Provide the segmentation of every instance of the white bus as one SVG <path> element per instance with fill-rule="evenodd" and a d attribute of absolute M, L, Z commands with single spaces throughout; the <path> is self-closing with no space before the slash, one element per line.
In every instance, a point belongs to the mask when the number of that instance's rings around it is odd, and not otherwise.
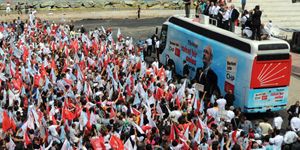
<path fill-rule="evenodd" d="M 269 40 L 257 41 L 243 38 L 239 35 L 209 24 L 206 16 L 201 16 L 200 22 L 193 21 L 193 19 L 177 16 L 172 16 L 163 24 L 160 37 L 162 45 L 159 53 L 159 59 L 162 64 L 172 66 L 177 74 L 183 75 L 183 61 L 185 60 L 189 67 L 189 78 L 203 85 L 208 97 L 213 94 L 218 95 L 225 95 L 227 91 L 232 91 L 235 97 L 234 105 L 241 108 L 244 112 L 253 113 L 257 112 L 276 111 L 285 109 L 288 101 L 288 89 L 290 80 L 291 68 L 291 61 L 290 48 L 289 44 L 285 41 L 271 37 Z"/>

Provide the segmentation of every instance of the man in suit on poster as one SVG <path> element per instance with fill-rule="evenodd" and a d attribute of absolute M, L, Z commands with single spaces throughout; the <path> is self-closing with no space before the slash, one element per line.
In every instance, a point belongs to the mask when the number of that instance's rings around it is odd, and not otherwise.
<path fill-rule="evenodd" d="M 220 91 L 217 84 L 218 82 L 218 78 L 215 72 L 212 70 L 211 65 L 213 57 L 213 49 L 210 47 L 212 46 L 206 46 L 203 51 L 203 57 L 202 61 L 203 63 L 203 67 L 197 69 L 196 75 L 193 81 L 201 84 L 204 85 L 204 91 L 206 91 L 206 97 L 210 98 L 212 94 L 214 94 L 218 97 L 220 93 Z"/>

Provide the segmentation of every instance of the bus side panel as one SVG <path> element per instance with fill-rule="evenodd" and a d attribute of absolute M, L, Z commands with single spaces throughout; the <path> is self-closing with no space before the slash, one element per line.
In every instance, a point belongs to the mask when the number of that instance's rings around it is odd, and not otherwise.
<path fill-rule="evenodd" d="M 249 89 L 248 93 L 249 93 L 247 109 L 244 110 L 247 112 L 253 113 L 260 112 L 266 112 L 267 110 L 276 111 L 280 110 L 285 109 L 288 99 L 288 87 L 279 87 L 277 88 L 257 89 Z"/>
<path fill-rule="evenodd" d="M 222 95 L 225 95 L 225 87 L 230 89 L 234 92 L 236 100 L 235 105 L 243 108 L 245 104 L 244 100 L 248 97 L 248 92 L 243 92 L 243 89 L 249 89 L 250 85 L 250 79 L 253 61 L 254 57 L 251 55 L 242 51 L 213 40 L 207 38 L 175 25 L 169 23 L 166 48 L 162 54 L 160 59 L 161 63 L 166 64 L 166 57 L 168 57 L 175 62 L 176 72 L 180 75 L 182 75 L 183 65 L 183 60 L 186 60 L 190 68 L 190 79 L 194 79 L 196 74 L 196 70 L 203 67 L 203 50 L 208 46 L 212 47 L 212 52 L 213 56 L 212 61 L 210 66 L 213 71 L 217 75 L 218 85 Z"/>

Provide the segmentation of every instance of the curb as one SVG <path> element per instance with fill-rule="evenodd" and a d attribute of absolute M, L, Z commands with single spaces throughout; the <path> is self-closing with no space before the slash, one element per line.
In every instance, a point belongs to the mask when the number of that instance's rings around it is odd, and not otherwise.
<path fill-rule="evenodd" d="M 299 77 L 300 77 L 300 73 L 296 72 L 292 72 L 292 75 Z"/>

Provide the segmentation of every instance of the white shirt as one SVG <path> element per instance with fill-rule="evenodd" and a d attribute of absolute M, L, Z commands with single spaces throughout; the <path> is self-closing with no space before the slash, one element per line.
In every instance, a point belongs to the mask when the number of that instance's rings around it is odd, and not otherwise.
<path fill-rule="evenodd" d="M 269 142 L 274 144 L 277 148 L 281 148 L 283 142 L 283 138 L 284 139 L 282 135 L 277 135 L 273 138 L 270 138 Z"/>
<path fill-rule="evenodd" d="M 209 15 L 213 15 L 213 11 L 215 8 L 215 6 L 210 6 L 209 9 Z"/>
<path fill-rule="evenodd" d="M 293 131 L 289 131 L 285 133 L 284 138 L 284 143 L 287 144 L 291 144 L 297 141 L 298 135 L 297 136 L 296 132 Z"/>
<path fill-rule="evenodd" d="M 226 10 L 223 16 L 223 19 L 221 20 L 225 21 L 229 20 L 230 16 L 230 10 Z"/>
<path fill-rule="evenodd" d="M 171 119 L 175 122 L 178 122 L 178 119 L 181 115 L 182 117 L 182 112 L 178 110 L 173 110 L 175 111 L 171 111 L 169 115 Z"/>
<path fill-rule="evenodd" d="M 241 24 L 243 24 L 244 25 L 249 17 L 250 17 L 249 14 L 247 14 L 241 18 Z"/>
<path fill-rule="evenodd" d="M 52 125 L 48 127 L 49 131 L 50 131 L 52 136 L 58 137 L 59 135 L 56 130 L 56 128 L 59 126 L 57 125 Z"/>
<path fill-rule="evenodd" d="M 218 109 L 215 109 L 214 107 L 212 108 L 208 108 L 207 110 L 207 114 L 211 116 L 215 119 L 217 119 L 218 113 Z"/>
<path fill-rule="evenodd" d="M 235 116 L 234 112 L 232 110 L 228 110 L 227 113 L 228 120 L 226 121 L 230 122 L 231 122 L 231 121 Z"/>
<path fill-rule="evenodd" d="M 243 36 L 244 35 L 248 38 L 252 37 L 252 30 L 248 27 L 247 27 L 241 32 L 243 32 Z"/>
<path fill-rule="evenodd" d="M 158 39 L 155 43 L 155 48 L 159 48 L 160 42 Z"/>
<path fill-rule="evenodd" d="M 148 46 L 152 46 L 152 39 L 150 38 L 149 37 L 146 41 L 146 42 Z"/>
<path fill-rule="evenodd" d="M 220 98 L 222 99 L 219 99 L 216 101 L 218 105 L 218 107 L 222 110 L 226 109 L 225 108 L 226 103 L 227 103 L 225 99 L 224 98 Z"/>
<path fill-rule="evenodd" d="M 293 131 L 300 131 L 300 118 L 296 117 L 293 117 L 290 122 L 291 127 Z"/>
<path fill-rule="evenodd" d="M 275 128 L 280 130 L 282 125 L 283 121 L 282 117 L 278 116 L 279 117 L 275 117 L 273 121 L 274 127 Z"/>
<path fill-rule="evenodd" d="M 215 6 L 213 10 L 211 11 L 213 11 L 213 15 L 218 15 L 218 14 L 220 7 L 219 6 Z"/>

